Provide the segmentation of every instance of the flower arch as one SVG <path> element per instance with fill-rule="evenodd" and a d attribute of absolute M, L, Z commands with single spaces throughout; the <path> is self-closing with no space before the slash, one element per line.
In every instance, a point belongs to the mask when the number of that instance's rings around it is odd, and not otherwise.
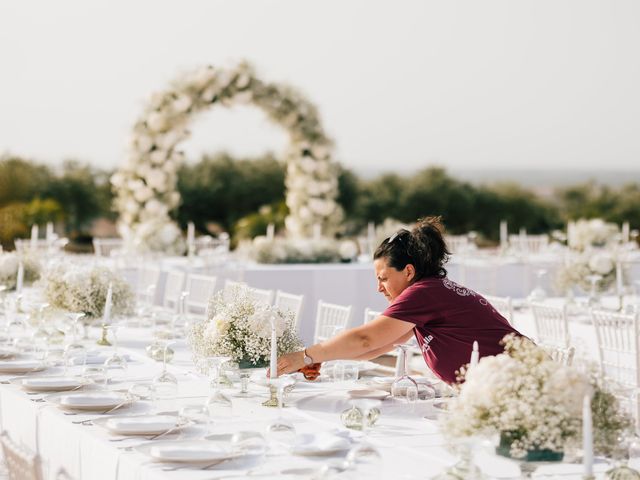
<path fill-rule="evenodd" d="M 180 253 L 184 252 L 184 239 L 170 213 L 180 204 L 180 196 L 177 190 L 177 170 L 184 160 L 184 154 L 177 149 L 178 144 L 189 137 L 188 123 L 198 114 L 216 105 L 252 104 L 262 109 L 270 119 L 287 130 L 290 140 L 286 155 L 286 202 L 290 212 L 285 221 L 287 236 L 295 238 L 310 238 L 315 225 L 319 223 L 325 236 L 333 236 L 342 221 L 343 213 L 336 201 L 338 190 L 336 165 L 332 160 L 332 143 L 321 127 L 316 107 L 294 89 L 285 85 L 264 82 L 257 78 L 252 67 L 244 62 L 234 67 L 225 69 L 208 66 L 188 72 L 175 81 L 168 90 L 152 95 L 142 115 L 135 125 L 129 144 L 129 154 L 123 166 L 112 176 L 111 181 L 116 194 L 115 207 L 119 214 L 119 231 L 130 247 L 140 250 Z"/>

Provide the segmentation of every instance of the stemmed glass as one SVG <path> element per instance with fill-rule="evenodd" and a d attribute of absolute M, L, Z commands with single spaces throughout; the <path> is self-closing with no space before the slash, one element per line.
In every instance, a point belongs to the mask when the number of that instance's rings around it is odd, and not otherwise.
<path fill-rule="evenodd" d="M 266 427 L 266 435 L 273 449 L 277 451 L 278 447 L 285 449 L 289 447 L 295 439 L 296 431 L 292 423 L 283 416 L 283 409 L 284 393 L 285 389 L 295 383 L 295 379 L 290 375 L 279 375 L 281 376 L 269 380 L 269 384 L 276 388 L 278 403 L 278 417 Z"/>
<path fill-rule="evenodd" d="M 70 345 L 76 346 L 81 348 L 85 347 L 77 341 L 77 333 L 79 322 L 79 320 L 85 316 L 85 312 L 68 312 L 66 315 L 70 322 L 70 332 L 72 337 L 72 341 Z"/>
<path fill-rule="evenodd" d="M 113 338 L 113 347 L 114 349 L 112 355 L 105 360 L 104 365 L 106 370 L 113 369 L 120 369 L 126 371 L 127 369 L 127 361 L 125 357 L 119 353 L 118 346 L 118 338 L 117 334 L 120 327 L 117 323 L 109 325 L 104 326 L 107 330 L 112 332 Z"/>
<path fill-rule="evenodd" d="M 391 394 L 393 398 L 397 399 L 405 397 L 410 401 L 416 401 L 418 394 L 418 384 L 413 378 L 408 375 L 408 351 L 411 345 L 401 344 L 396 344 L 395 346 L 398 351 L 398 361 L 400 365 L 400 370 L 399 374 L 393 382 L 391 386 Z"/>
<path fill-rule="evenodd" d="M 536 287 L 532 291 L 529 297 L 530 301 L 537 301 L 537 302 L 545 300 L 547 296 L 546 292 L 542 285 L 542 278 L 546 275 L 547 271 L 546 269 L 536 269 Z"/>
<path fill-rule="evenodd" d="M 176 376 L 171 373 L 167 371 L 167 351 L 169 347 L 175 343 L 175 342 L 163 340 L 160 340 L 160 347 L 162 351 L 162 358 L 163 366 L 162 371 L 156 378 L 155 376 L 154 382 L 170 383 L 177 384 L 177 380 Z"/>
<path fill-rule="evenodd" d="M 229 417 L 232 409 L 232 403 L 230 398 L 224 393 L 220 387 L 221 367 L 225 362 L 229 361 L 232 357 L 218 356 L 207 357 L 207 362 L 211 379 L 211 384 L 212 390 L 205 403 L 211 417 Z"/>
<path fill-rule="evenodd" d="M 381 405 L 381 401 L 372 399 L 360 398 L 351 400 L 352 406 L 360 410 L 362 421 L 361 429 L 364 435 L 362 441 L 348 452 L 346 459 L 348 465 L 359 468 L 362 473 L 372 473 L 381 461 L 381 455 L 377 448 L 368 440 L 369 426 L 368 420 L 372 409 L 377 408 Z"/>
<path fill-rule="evenodd" d="M 586 277 L 586 280 L 590 282 L 590 291 L 589 295 L 588 304 L 591 307 L 595 307 L 600 304 L 600 300 L 599 296 L 597 292 L 597 288 L 598 282 L 602 280 L 602 276 L 598 274 L 591 274 Z"/>

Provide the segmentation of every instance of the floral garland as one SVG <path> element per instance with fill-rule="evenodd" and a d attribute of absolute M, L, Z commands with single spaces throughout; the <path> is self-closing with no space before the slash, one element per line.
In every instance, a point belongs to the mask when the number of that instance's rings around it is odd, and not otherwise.
<path fill-rule="evenodd" d="M 290 144 L 287 153 L 286 202 L 291 214 L 284 220 L 288 234 L 295 238 L 310 238 L 315 224 L 320 224 L 324 235 L 333 235 L 342 222 L 343 214 L 337 202 L 338 187 L 336 167 L 331 158 L 332 144 L 321 127 L 316 108 L 296 91 L 288 86 L 266 83 L 256 77 L 252 68 L 246 62 L 229 69 L 221 69 L 208 66 L 187 73 L 175 82 L 169 90 L 154 94 L 134 127 L 129 147 L 130 153 L 124 165 L 110 178 L 116 194 L 115 205 L 120 214 L 119 229 L 121 234 L 135 250 L 163 251 L 169 253 L 183 253 L 185 246 L 180 230 L 169 214 L 180 204 L 180 195 L 176 190 L 178 169 L 184 159 L 184 154 L 175 147 L 189 136 L 188 124 L 192 117 L 216 104 L 228 105 L 252 103 L 264 110 L 268 117 L 285 128 L 289 132 Z"/>
<path fill-rule="evenodd" d="M 358 248 L 354 241 L 348 240 L 341 241 L 324 237 L 317 239 L 294 239 L 279 237 L 271 239 L 264 236 L 258 236 L 249 244 L 241 249 L 247 251 L 249 257 L 257 263 L 270 264 L 280 264 L 287 263 L 291 264 L 306 263 L 325 263 L 350 262 L 354 260 L 358 253 Z"/>

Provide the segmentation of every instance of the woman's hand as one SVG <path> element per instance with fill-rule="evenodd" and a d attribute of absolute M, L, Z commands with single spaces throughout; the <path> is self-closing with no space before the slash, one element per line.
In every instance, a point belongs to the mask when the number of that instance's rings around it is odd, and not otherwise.
<path fill-rule="evenodd" d="M 298 371 L 301 368 L 305 366 L 304 361 L 304 354 L 303 350 L 298 352 L 295 352 L 284 355 L 278 358 L 277 364 L 278 368 L 278 375 L 286 374 Z"/>

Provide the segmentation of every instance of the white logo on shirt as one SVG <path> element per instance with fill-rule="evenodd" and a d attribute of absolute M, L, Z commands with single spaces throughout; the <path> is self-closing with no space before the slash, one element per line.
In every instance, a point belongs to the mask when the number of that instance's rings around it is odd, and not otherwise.
<path fill-rule="evenodd" d="M 453 291 L 460 296 L 476 296 L 475 292 L 464 287 L 456 283 L 445 277 L 442 280 L 444 286 L 448 289 Z"/>
<path fill-rule="evenodd" d="M 421 351 L 424 353 L 427 353 L 430 348 L 429 345 L 432 340 L 433 340 L 433 336 L 428 334 L 426 338 L 423 338 L 423 343 L 421 347 Z"/>

